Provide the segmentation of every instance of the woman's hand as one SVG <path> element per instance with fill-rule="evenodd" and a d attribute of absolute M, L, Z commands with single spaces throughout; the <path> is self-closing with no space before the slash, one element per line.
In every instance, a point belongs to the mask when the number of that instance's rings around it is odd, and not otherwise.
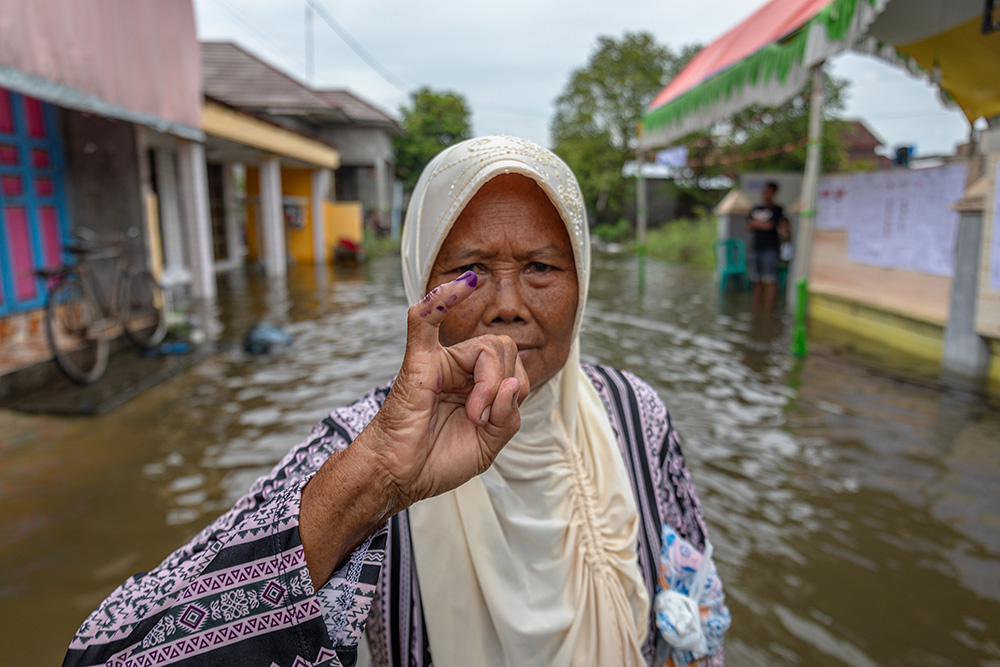
<path fill-rule="evenodd" d="M 387 399 L 373 420 L 348 448 L 332 455 L 302 491 L 299 531 L 314 587 L 318 589 L 329 577 L 338 563 L 383 521 L 417 501 L 452 490 L 487 469 L 520 427 L 519 404 L 529 393 L 529 382 L 512 339 L 505 336 L 479 336 L 445 348 L 439 343 L 438 327 L 452 309 L 473 293 L 477 282 L 476 274 L 469 271 L 452 282 L 441 285 L 409 309 L 406 350 L 402 367 Z"/>
<path fill-rule="evenodd" d="M 355 444 L 367 448 L 379 463 L 385 482 L 397 491 L 400 509 L 420 500 L 451 490 L 488 468 L 504 446 L 520 428 L 519 404 L 528 394 L 529 384 L 514 342 L 507 336 L 482 336 L 445 348 L 438 341 L 439 326 L 451 309 L 471 295 L 477 284 L 477 275 L 470 271 L 452 282 L 441 285 L 409 309 L 406 353 L 400 372 L 386 401 L 362 437 Z"/>

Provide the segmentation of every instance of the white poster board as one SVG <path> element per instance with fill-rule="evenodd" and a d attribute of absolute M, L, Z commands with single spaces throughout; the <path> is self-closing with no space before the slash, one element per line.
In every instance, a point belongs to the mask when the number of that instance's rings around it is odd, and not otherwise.
<path fill-rule="evenodd" d="M 954 270 L 954 252 L 959 214 L 951 209 L 951 205 L 963 196 L 968 165 L 957 164 L 937 168 L 918 170 L 901 169 L 829 176 L 820 180 L 816 228 L 821 229 L 847 229 L 848 257 L 852 262 L 951 277 Z"/>

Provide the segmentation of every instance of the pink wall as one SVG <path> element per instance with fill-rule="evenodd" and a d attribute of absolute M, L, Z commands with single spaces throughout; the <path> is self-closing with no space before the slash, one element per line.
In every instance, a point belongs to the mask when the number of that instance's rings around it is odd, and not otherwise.
<path fill-rule="evenodd" d="M 3 0 L 0 15 L 0 64 L 76 89 L 133 112 L 142 113 L 195 128 L 201 125 L 200 61 L 192 0 Z"/>

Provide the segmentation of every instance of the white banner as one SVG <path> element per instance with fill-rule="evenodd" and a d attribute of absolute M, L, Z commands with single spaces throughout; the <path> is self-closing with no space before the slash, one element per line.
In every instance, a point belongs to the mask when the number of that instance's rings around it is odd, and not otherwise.
<path fill-rule="evenodd" d="M 820 181 L 816 226 L 820 229 L 847 229 L 848 258 L 854 262 L 950 277 L 954 271 L 954 252 L 959 214 L 949 207 L 963 196 L 968 165 L 956 164 L 932 169 L 914 170 L 903 169 L 828 176 Z"/>
<path fill-rule="evenodd" d="M 990 267 L 990 288 L 996 290 L 1000 290 L 1000 164 L 998 164 L 996 171 L 996 179 L 994 185 L 993 218 L 993 223 L 991 244 Z"/>

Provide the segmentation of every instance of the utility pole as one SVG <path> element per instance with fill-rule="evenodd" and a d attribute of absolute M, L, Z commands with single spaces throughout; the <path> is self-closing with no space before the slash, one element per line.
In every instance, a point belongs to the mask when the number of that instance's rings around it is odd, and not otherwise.
<path fill-rule="evenodd" d="M 305 0 L 305 50 L 306 72 L 306 80 L 310 87 L 314 85 L 314 51 L 313 18 L 313 9 L 311 0 Z"/>

